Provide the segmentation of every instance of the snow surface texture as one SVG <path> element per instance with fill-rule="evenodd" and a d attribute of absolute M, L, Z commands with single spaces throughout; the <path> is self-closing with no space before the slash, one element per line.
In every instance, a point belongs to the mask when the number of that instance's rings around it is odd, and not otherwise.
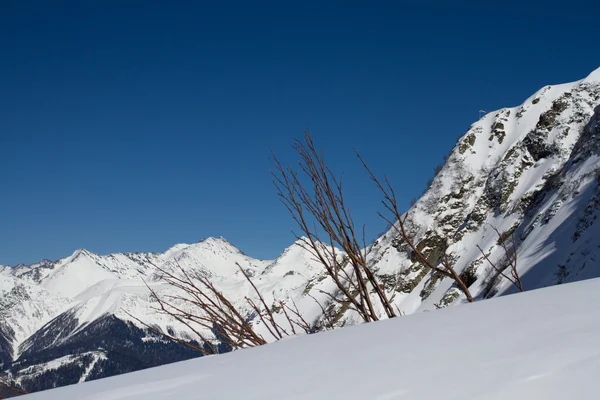
<path fill-rule="evenodd" d="M 385 400 L 400 399 L 597 399 L 596 378 L 600 372 L 600 311 L 595 300 L 600 287 L 600 279 L 586 281 L 529 292 L 465 306 L 363 325 L 286 340 L 262 347 L 188 361 L 29 395 L 28 399 L 53 400 L 76 399 L 80 400 L 213 399 L 367 399 Z"/>
<path fill-rule="evenodd" d="M 472 125 L 450 153 L 446 163 L 429 188 L 408 212 L 407 224 L 418 247 L 435 262 L 444 253 L 455 259 L 455 268 L 469 278 L 471 294 L 479 301 L 515 291 L 509 282 L 497 276 L 478 250 L 479 245 L 495 264 L 503 265 L 505 256 L 494 228 L 507 237 L 514 231 L 520 272 L 526 290 L 600 277 L 600 225 L 597 220 L 600 210 L 600 73 L 599 68 L 580 82 L 544 87 L 519 106 L 491 112 Z M 19 380 L 29 369 L 20 370 L 18 357 L 33 346 L 42 352 L 66 343 L 100 318 L 112 316 L 143 328 L 129 313 L 185 339 L 195 337 L 186 327 L 154 311 L 152 300 L 142 279 L 162 295 L 169 291 L 156 274 L 156 266 L 174 271 L 178 265 L 207 277 L 244 312 L 252 315 L 244 297 L 256 298 L 252 289 L 234 263 L 242 264 L 269 304 L 276 300 L 294 301 L 305 318 L 319 331 L 325 328 L 324 318 L 315 298 L 326 308 L 338 327 L 361 322 L 354 311 L 341 308 L 320 291 L 333 292 L 334 286 L 308 252 L 295 243 L 274 261 L 257 260 L 245 255 L 223 238 L 210 238 L 193 244 L 179 244 L 163 253 L 128 253 L 100 256 L 82 249 L 59 261 L 44 260 L 34 265 L 0 269 L 0 297 L 9 302 L 0 313 L 0 352 L 4 324 L 5 336 L 11 347 L 12 376 Z M 412 259 L 410 251 L 400 243 L 392 228 L 368 248 L 368 260 L 396 307 L 406 315 L 465 303 L 464 296 L 449 279 L 434 273 Z M 267 340 L 272 340 L 256 317 L 253 322 Z M 5 279 L 10 279 L 23 289 L 15 292 Z M 279 310 L 275 316 L 283 326 L 284 317 Z M 29 337 L 35 330 L 39 335 Z M 34 314 L 27 310 L 40 310 Z"/>

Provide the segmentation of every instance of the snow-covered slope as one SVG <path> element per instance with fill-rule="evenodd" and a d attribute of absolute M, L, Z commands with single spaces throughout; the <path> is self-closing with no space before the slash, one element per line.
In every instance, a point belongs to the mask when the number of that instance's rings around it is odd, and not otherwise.
<path fill-rule="evenodd" d="M 73 399 L 99 400 L 120 399 L 125 400 L 168 399 L 189 400 L 202 398 L 219 399 L 370 399 L 384 400 L 399 399 L 538 399 L 553 400 L 597 398 L 596 376 L 600 373 L 600 310 L 595 303 L 595 295 L 600 289 L 600 280 L 596 279 L 501 298 L 475 304 L 364 325 L 287 340 L 263 347 L 189 361 L 30 395 L 24 399 L 54 400 Z"/>
<path fill-rule="evenodd" d="M 501 243 L 514 234 L 520 275 L 527 290 L 600 276 L 600 225 L 596 222 L 600 209 L 600 72 L 599 68 L 582 81 L 544 87 L 518 106 L 489 113 L 473 124 L 459 140 L 429 188 L 408 212 L 407 224 L 419 248 L 434 262 L 446 254 L 455 260 L 455 268 L 468 283 L 472 295 L 479 301 L 515 291 L 508 281 L 497 275 L 483 258 L 479 246 L 496 265 L 503 265 L 505 256 Z M 161 281 L 156 267 L 174 272 L 179 268 L 206 277 L 238 307 L 267 339 L 271 339 L 244 299 L 257 297 L 236 264 L 242 266 L 270 305 L 280 301 L 293 301 L 314 330 L 321 330 L 332 321 L 338 327 L 359 322 L 355 312 L 332 301 L 324 292 L 332 293 L 334 288 L 323 269 L 299 243 L 295 243 L 274 260 L 256 260 L 244 254 L 223 238 L 209 238 L 193 244 L 178 244 L 163 253 L 124 253 L 101 256 L 82 249 L 59 261 L 44 260 L 34 265 L 0 269 L 0 280 L 21 282 L 39 307 L 46 311 L 31 320 L 26 312 L 12 305 L 5 305 L 6 322 L 0 332 L 0 353 L 4 347 L 4 365 L 17 380 L 39 390 L 42 377 L 51 386 L 100 377 L 191 357 L 153 335 L 136 318 L 188 340 L 196 338 L 189 328 L 158 312 L 146 284 L 163 296 L 172 290 Z M 396 307 L 405 315 L 465 303 L 464 296 L 449 279 L 434 273 L 413 258 L 409 249 L 400 242 L 392 229 L 369 246 L 367 258 Z M 68 381 L 57 381 L 58 371 L 49 377 L 42 374 L 57 359 L 80 367 Z M 285 325 L 284 315 L 278 307 L 273 307 L 276 319 Z M 75 352 L 90 355 L 84 360 L 67 358 Z M 202 331 L 204 336 L 215 337 L 211 331 Z"/>
<path fill-rule="evenodd" d="M 61 312 L 67 309 L 73 302 L 72 300 L 47 291 L 41 287 L 30 283 L 18 278 L 7 275 L 0 275 L 0 335 L 6 342 L 5 348 L 0 347 L 0 366 L 19 356 L 19 345 L 38 330 L 42 326 Z"/>

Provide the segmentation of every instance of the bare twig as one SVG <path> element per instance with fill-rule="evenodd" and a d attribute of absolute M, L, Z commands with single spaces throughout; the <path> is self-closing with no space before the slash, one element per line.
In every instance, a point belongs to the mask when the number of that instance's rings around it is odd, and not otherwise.
<path fill-rule="evenodd" d="M 383 196 L 382 204 L 386 210 L 392 214 L 392 220 L 380 212 L 377 213 L 381 218 L 391 225 L 402 241 L 407 244 L 419 262 L 432 270 L 452 279 L 465 296 L 468 302 L 474 301 L 468 287 L 460 275 L 455 269 L 450 257 L 442 257 L 441 263 L 435 263 L 429 260 L 415 244 L 413 238 L 408 233 L 406 229 L 406 219 L 408 215 L 403 215 L 398 208 L 397 198 L 394 190 L 388 179 L 384 175 L 384 185 L 380 180 L 372 171 L 357 151 L 356 154 L 358 158 Z"/>
<path fill-rule="evenodd" d="M 24 395 L 28 394 L 28 392 L 24 390 L 18 388 L 6 382 L 2 381 L 0 381 L 0 388 L 3 388 L 8 390 L 19 395 Z M 0 399 L 2 398 L 1 396 Z"/>
<path fill-rule="evenodd" d="M 256 331 L 248 316 L 236 307 L 232 301 L 216 288 L 214 284 L 205 277 L 198 274 L 192 276 L 175 260 L 176 267 L 175 271 L 154 265 L 159 273 L 159 277 L 178 293 L 159 296 L 153 288 L 146 284 L 151 296 L 158 304 L 156 310 L 169 316 L 189 328 L 199 339 L 201 346 L 196 346 L 152 326 L 127 312 L 128 315 L 151 330 L 171 340 L 176 341 L 204 354 L 214 354 L 218 352 L 215 342 L 223 342 L 233 349 L 263 345 L 267 343 L 266 339 Z M 249 297 L 245 298 L 246 303 L 265 327 L 273 340 L 279 340 L 286 336 L 297 333 L 296 327 L 300 327 L 305 333 L 312 333 L 310 324 L 302 317 L 296 305 L 292 308 L 282 301 L 278 301 L 291 330 L 291 334 L 277 322 L 273 311 L 268 305 L 265 299 L 242 266 L 236 263 L 243 276 L 253 289 L 259 303 Z M 210 338 L 200 332 L 204 329 L 214 333 L 214 339 Z"/>
<path fill-rule="evenodd" d="M 322 152 L 318 151 L 310 134 L 306 131 L 303 141 L 295 140 L 293 147 L 300 157 L 298 169 L 311 185 L 306 187 L 297 171 L 290 167 L 285 167 L 273 153 L 272 159 L 275 169 L 272 174 L 279 198 L 289 212 L 304 236 L 296 236 L 304 247 L 320 262 L 343 296 L 342 302 L 349 302 L 365 322 L 377 321 L 380 317 L 373 302 L 372 295 L 378 300 L 388 318 L 396 317 L 396 313 L 383 287 L 376 276 L 367 264 L 364 236 L 360 239 L 356 231 L 354 222 L 346 203 L 343 190 L 343 177 L 338 180 L 327 166 Z M 343 258 L 335 251 L 338 246 L 343 250 Z M 311 225 L 309 219 L 315 220 Z"/>
<path fill-rule="evenodd" d="M 520 292 L 524 291 L 523 284 L 517 269 L 517 252 L 514 231 L 510 235 L 510 245 L 506 245 L 506 240 L 496 227 L 489 225 L 495 231 L 499 238 L 498 242 L 503 249 L 505 257 L 503 265 L 499 267 L 492 261 L 479 245 L 477 246 L 483 257 L 496 272 L 514 285 Z M 510 271 L 510 276 L 508 276 L 503 272 L 508 268 Z"/>
<path fill-rule="evenodd" d="M 309 293 L 307 293 L 307 296 L 311 297 L 317 304 L 320 308 L 322 312 L 322 314 L 326 321 L 329 329 L 333 330 L 334 328 L 334 323 L 331 317 L 326 311 L 322 304 L 313 296 Z"/>

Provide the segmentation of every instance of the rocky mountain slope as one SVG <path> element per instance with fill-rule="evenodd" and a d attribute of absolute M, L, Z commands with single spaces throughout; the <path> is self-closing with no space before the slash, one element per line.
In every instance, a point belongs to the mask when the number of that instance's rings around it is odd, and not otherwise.
<path fill-rule="evenodd" d="M 408 212 L 408 220 L 419 246 L 435 259 L 446 253 L 454 257 L 456 269 L 463 272 L 471 284 L 470 291 L 481 299 L 513 291 L 509 281 L 494 278 L 493 271 L 477 247 L 481 247 L 494 263 L 501 265 L 505 256 L 501 243 L 514 234 L 519 270 L 526 290 L 599 276 L 600 270 L 595 262 L 600 244 L 597 219 L 600 193 L 600 68 L 584 79 L 574 83 L 544 87 L 517 107 L 502 109 L 488 114 L 472 125 L 451 152 L 446 163 L 428 190 Z M 389 289 L 398 292 L 397 304 L 403 311 L 410 313 L 460 301 L 463 296 L 450 282 L 412 261 L 409 253 L 397 243 L 392 231 L 384 235 L 371 249 L 371 262 L 389 283 Z"/>
<path fill-rule="evenodd" d="M 468 282 L 471 293 L 479 300 L 515 291 L 509 282 L 494 272 L 482 255 L 479 246 L 496 265 L 506 263 L 502 243 L 514 236 L 519 270 L 526 290 L 600 276 L 596 260 L 600 248 L 599 225 L 595 223 L 600 209 L 600 69 L 578 82 L 544 87 L 519 106 L 491 112 L 473 124 L 450 152 L 446 163 L 422 197 L 408 211 L 407 223 L 420 249 L 434 262 L 447 253 Z M 188 328 L 156 312 L 146 284 L 162 295 L 172 290 L 157 277 L 157 267 L 170 270 L 180 267 L 209 278 L 220 289 L 269 337 L 244 300 L 255 295 L 235 263 L 240 263 L 270 304 L 277 300 L 293 300 L 316 331 L 326 326 L 321 305 L 337 327 L 358 322 L 355 312 L 331 303 L 326 294 L 334 287 L 316 261 L 296 242 L 274 261 L 251 259 L 222 238 L 211 238 L 192 244 L 175 246 L 164 253 L 128 253 L 100 256 L 82 249 L 59 261 L 45 261 L 32 265 L 0 268 L 0 365 L 18 382 L 31 391 L 97 378 L 197 356 L 193 351 L 159 337 L 130 315 L 190 341 L 196 338 Z M 407 314 L 464 303 L 464 296 L 448 279 L 438 275 L 414 260 L 409 250 L 399 242 L 392 229 L 367 248 L 369 261 L 398 309 Z M 277 318 L 284 319 L 281 310 L 274 308 Z"/>

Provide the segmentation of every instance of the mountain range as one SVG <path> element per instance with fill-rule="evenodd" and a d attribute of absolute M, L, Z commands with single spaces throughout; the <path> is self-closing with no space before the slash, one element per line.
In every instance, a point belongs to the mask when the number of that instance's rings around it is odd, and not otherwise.
<path fill-rule="evenodd" d="M 515 292 L 517 288 L 490 266 L 506 264 L 505 242 L 511 238 L 517 257 L 517 268 L 526 291 L 600 276 L 600 228 L 596 222 L 600 209 L 600 68 L 578 82 L 543 87 L 518 106 L 487 113 L 460 138 L 424 194 L 406 211 L 406 224 L 418 247 L 434 264 L 447 254 L 477 301 Z M 197 340 L 192 330 L 158 311 L 149 288 L 163 295 L 175 290 L 160 279 L 159 269 L 174 271 L 179 268 L 205 276 L 243 311 L 260 332 L 266 332 L 244 299 L 257 297 L 237 264 L 241 266 L 270 305 L 279 300 L 292 300 L 315 331 L 326 329 L 326 319 L 338 327 L 361 322 L 355 311 L 332 302 L 326 294 L 335 288 L 324 270 L 299 241 L 289 246 L 276 260 L 258 260 L 244 254 L 224 238 L 209 238 L 193 244 L 178 244 L 163 253 L 123 253 L 101 256 L 80 248 L 64 259 L 0 268 L 0 369 L 26 390 L 35 391 L 99 378 L 199 356 L 191 349 L 168 340 L 147 327 L 152 326 L 188 341 Z M 421 264 L 391 229 L 366 248 L 367 259 L 397 309 L 406 315 L 465 303 L 464 295 L 451 280 Z M 277 318 L 285 318 L 281 310 L 274 309 Z"/>

